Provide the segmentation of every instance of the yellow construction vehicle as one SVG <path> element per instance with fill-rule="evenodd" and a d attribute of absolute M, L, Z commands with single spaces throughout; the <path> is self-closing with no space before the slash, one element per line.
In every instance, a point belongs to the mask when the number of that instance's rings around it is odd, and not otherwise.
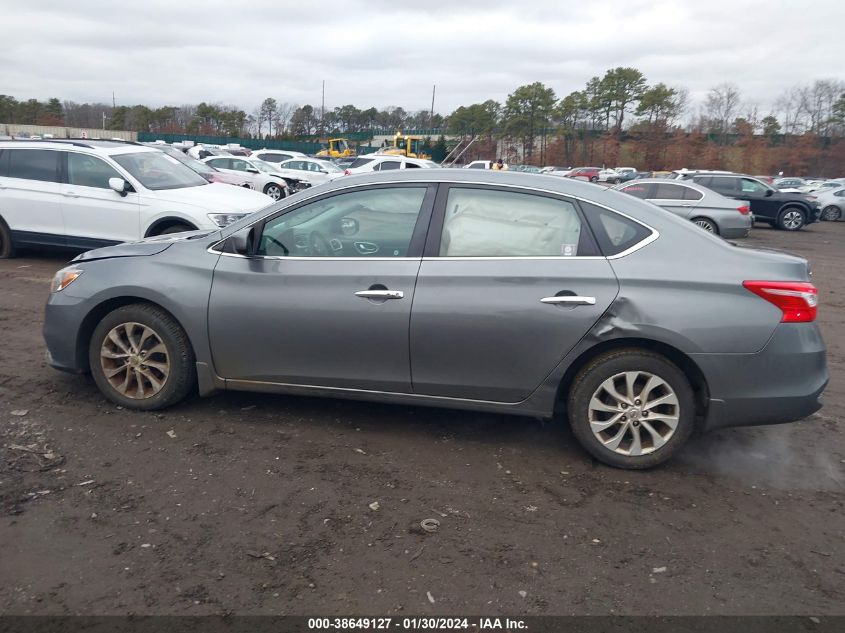
<path fill-rule="evenodd" d="M 383 154 L 398 155 L 414 158 L 425 159 L 431 159 L 431 156 L 422 151 L 422 146 L 424 142 L 424 137 L 408 135 L 403 135 L 400 129 L 394 136 L 392 146 L 388 145 L 378 152 Z"/>
<path fill-rule="evenodd" d="M 357 155 L 356 154 L 355 150 L 350 147 L 346 138 L 330 138 L 328 141 L 328 148 L 323 149 L 316 154 L 317 157 L 344 158 Z"/>

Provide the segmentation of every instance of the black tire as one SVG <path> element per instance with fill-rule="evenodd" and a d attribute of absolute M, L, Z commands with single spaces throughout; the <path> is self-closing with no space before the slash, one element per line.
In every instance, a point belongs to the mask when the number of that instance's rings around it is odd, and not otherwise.
<path fill-rule="evenodd" d="M 6 259 L 15 257 L 15 249 L 12 243 L 11 233 L 4 220 L 0 217 L 0 259 Z"/>
<path fill-rule="evenodd" d="M 694 429 L 695 413 L 694 394 L 684 373 L 675 365 L 661 355 L 643 349 L 625 348 L 603 354 L 595 358 L 579 371 L 569 391 L 567 408 L 570 425 L 576 438 L 585 450 L 598 460 L 611 466 L 627 469 L 644 469 L 656 466 L 672 458 L 688 440 Z M 660 378 L 675 394 L 677 401 L 677 426 L 660 447 L 646 446 L 651 435 L 643 431 L 643 450 L 650 450 L 638 456 L 626 455 L 606 447 L 592 430 L 590 420 L 590 402 L 605 381 L 624 372 L 644 372 Z M 636 408 L 637 421 L 628 421 L 628 430 L 619 430 L 625 439 L 619 446 L 624 451 L 626 442 L 633 431 L 630 426 L 640 426 L 637 435 L 650 422 L 651 428 L 658 429 L 658 423 L 653 416 L 648 421 L 637 406 L 626 410 L 630 416 Z M 620 422 L 618 426 L 610 427 L 614 432 L 625 425 Z M 660 423 L 659 430 L 669 429 Z M 656 408 L 650 412 L 658 413 Z"/>
<path fill-rule="evenodd" d="M 719 231 L 718 226 L 714 221 L 708 218 L 704 217 L 697 217 L 690 220 L 701 228 L 716 235 L 719 235 Z"/>
<path fill-rule="evenodd" d="M 787 207 L 778 214 L 777 223 L 777 227 L 782 230 L 791 231 L 799 231 L 806 223 L 806 217 L 804 212 L 802 209 L 795 207 Z"/>
<path fill-rule="evenodd" d="M 187 335 L 179 324 L 168 314 L 156 306 L 141 303 L 120 307 L 106 315 L 95 328 L 89 344 L 89 362 L 93 378 L 101 392 L 111 401 L 128 409 L 143 410 L 158 410 L 174 405 L 185 398 L 195 389 L 196 381 L 195 357 Z M 125 376 L 130 392 L 132 386 L 136 387 L 136 393 L 141 390 L 136 379 L 137 373 L 121 360 L 102 359 L 100 354 L 111 331 L 125 324 L 136 324 L 150 329 L 164 346 L 169 372 L 163 380 L 159 372 L 156 376 L 161 382 L 160 390 L 153 394 L 154 384 L 145 380 L 143 384 L 151 393 L 146 397 L 128 397 L 109 381 L 104 364 L 112 364 L 111 370 L 121 364 L 128 369 L 112 378 L 118 382 Z M 150 349 L 146 361 L 154 357 L 162 365 L 162 356 Z M 150 337 L 140 346 L 146 348 L 156 345 L 156 341 Z M 140 364 L 144 371 L 149 372 L 150 368 Z M 136 343 L 141 339 L 142 335 L 136 335 Z"/>
<path fill-rule="evenodd" d="M 165 235 L 197 230 L 195 228 L 190 226 L 186 224 L 174 224 L 158 232 L 157 235 Z"/>
<path fill-rule="evenodd" d="M 593 176 L 589 178 L 590 183 L 591 182 L 597 182 L 599 178 L 597 177 L 599 176 Z"/>
<path fill-rule="evenodd" d="M 842 209 L 834 205 L 830 205 L 824 208 L 821 213 L 820 219 L 824 221 L 839 221 L 842 217 Z"/>
<path fill-rule="evenodd" d="M 264 193 L 275 200 L 279 200 L 285 197 L 285 192 L 283 187 L 277 183 L 271 182 L 266 185 L 263 191 Z"/>

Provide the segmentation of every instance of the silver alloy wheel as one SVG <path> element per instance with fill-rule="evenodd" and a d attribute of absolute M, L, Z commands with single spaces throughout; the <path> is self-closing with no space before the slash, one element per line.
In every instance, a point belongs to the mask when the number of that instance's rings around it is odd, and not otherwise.
<path fill-rule="evenodd" d="M 827 221 L 836 221 L 840 219 L 842 214 L 842 210 L 834 205 L 830 205 L 822 211 L 822 218 Z"/>
<path fill-rule="evenodd" d="M 712 222 L 706 219 L 699 219 L 694 221 L 694 224 L 709 232 L 714 233 L 716 232 L 715 227 Z"/>
<path fill-rule="evenodd" d="M 669 384 L 657 375 L 642 371 L 629 371 L 617 374 L 605 380 L 596 390 L 590 400 L 588 411 L 590 427 L 594 435 L 605 448 L 621 455 L 630 456 L 646 455 L 660 449 L 674 434 L 680 419 L 680 404 L 677 396 Z"/>
<path fill-rule="evenodd" d="M 794 230 L 800 228 L 803 224 L 803 216 L 801 212 L 796 210 L 791 210 L 784 213 L 783 222 L 784 227 L 790 230 Z"/>
<path fill-rule="evenodd" d="M 272 184 L 267 186 L 265 193 L 275 200 L 279 200 L 282 196 L 282 190 L 278 185 Z"/>
<path fill-rule="evenodd" d="M 147 399 L 159 393 L 164 386 L 170 373 L 170 362 L 167 350 L 159 335 L 151 327 L 135 322 L 128 322 L 118 325 L 109 331 L 102 344 L 100 354 L 101 365 L 105 378 L 118 393 L 130 399 Z"/>

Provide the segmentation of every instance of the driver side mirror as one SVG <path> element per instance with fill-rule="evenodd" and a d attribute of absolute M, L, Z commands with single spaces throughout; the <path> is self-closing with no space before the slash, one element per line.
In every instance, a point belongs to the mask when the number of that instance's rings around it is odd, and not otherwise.
<path fill-rule="evenodd" d="M 773 195 L 774 194 L 774 190 L 772 189 L 767 189 L 765 195 L 767 197 L 769 197 Z"/>
<path fill-rule="evenodd" d="M 249 257 L 253 254 L 254 244 L 255 228 L 251 226 L 242 229 L 233 234 L 228 238 L 227 243 L 228 248 L 225 250 L 230 250 L 235 253 Z"/>
<path fill-rule="evenodd" d="M 108 180 L 109 187 L 124 198 L 132 187 L 123 178 L 113 177 Z"/>
<path fill-rule="evenodd" d="M 328 174 L 329 172 L 325 169 L 321 169 L 323 168 L 319 169 L 319 173 L 324 174 Z"/>
<path fill-rule="evenodd" d="M 258 174 L 259 172 L 259 170 L 250 167 L 246 169 L 246 172 L 253 174 Z"/>

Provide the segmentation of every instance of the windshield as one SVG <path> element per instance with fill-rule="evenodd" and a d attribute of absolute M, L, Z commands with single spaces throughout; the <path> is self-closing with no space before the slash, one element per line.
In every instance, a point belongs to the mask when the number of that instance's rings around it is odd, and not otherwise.
<path fill-rule="evenodd" d="M 158 190 L 175 189 L 205 185 L 209 183 L 194 171 L 175 158 L 158 151 L 153 151 L 115 155 L 111 157 L 125 169 L 146 188 L 152 190 Z"/>
<path fill-rule="evenodd" d="M 199 174 L 212 174 L 217 172 L 216 169 L 207 164 L 188 156 L 179 150 L 167 148 L 161 148 L 160 151 L 161 151 L 177 160 Z"/>
<path fill-rule="evenodd" d="M 255 167 L 262 172 L 267 173 L 273 173 L 278 171 L 278 167 L 276 167 L 262 160 L 253 160 L 249 162 Z"/>
<path fill-rule="evenodd" d="M 334 164 L 330 162 L 326 161 L 317 162 L 320 168 L 326 169 L 329 173 L 333 173 L 342 172 L 343 170 L 338 167 Z"/>

